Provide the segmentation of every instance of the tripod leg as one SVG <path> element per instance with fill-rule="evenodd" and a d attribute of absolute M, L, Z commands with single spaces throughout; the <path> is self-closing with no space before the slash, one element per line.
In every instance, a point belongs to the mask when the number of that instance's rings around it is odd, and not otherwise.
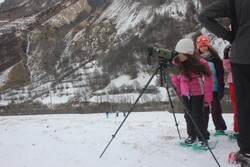
<path fill-rule="evenodd" d="M 136 100 L 131 108 L 128 112 L 128 113 L 121 123 L 120 125 L 114 134 L 113 134 L 111 139 L 101 154 L 99 158 L 103 157 L 102 156 L 105 152 L 115 137 L 122 126 L 132 111 L 136 105 L 140 98 L 147 88 L 154 77 L 158 71 L 159 70 L 159 66 L 155 71 L 154 73 L 148 81 L 147 83 L 142 90 L 142 91 Z"/>
<path fill-rule="evenodd" d="M 177 129 L 180 141 L 181 139 L 180 131 L 179 130 L 177 121 L 176 117 L 173 103 L 170 95 L 169 89 L 167 86 L 166 88 L 169 100 L 173 114 Z"/>
<path fill-rule="evenodd" d="M 174 107 L 170 94 L 168 84 L 167 80 L 168 81 L 170 78 L 168 74 L 167 76 L 166 74 L 165 68 L 161 68 L 160 71 L 161 69 L 160 75 L 161 73 L 161 83 L 163 86 L 163 82 L 167 91 L 168 97 L 171 107 L 171 108 L 174 118 L 178 133 L 180 141 L 181 139 L 181 137 L 177 121 L 175 113 Z M 167 77 L 166 79 L 166 75 Z"/>

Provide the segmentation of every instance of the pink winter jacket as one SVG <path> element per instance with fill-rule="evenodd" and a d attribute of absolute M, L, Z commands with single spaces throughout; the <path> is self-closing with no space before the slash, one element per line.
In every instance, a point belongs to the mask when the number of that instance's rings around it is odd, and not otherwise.
<path fill-rule="evenodd" d="M 225 70 L 225 72 L 229 73 L 228 74 L 227 79 L 227 83 L 233 83 L 232 76 L 231 67 L 231 63 L 230 65 L 229 59 L 223 59 L 223 66 Z"/>
<path fill-rule="evenodd" d="M 182 72 L 178 75 L 172 75 L 172 81 L 174 85 L 176 88 L 177 93 L 178 93 L 185 96 L 189 96 L 204 95 L 204 102 L 210 103 L 212 101 L 213 85 L 212 79 L 212 75 L 208 77 L 206 76 L 200 77 L 200 76 L 196 74 L 192 74 L 191 76 L 192 78 L 191 82 Z M 211 70 L 207 61 L 201 58 L 200 57 L 200 61 L 205 64 L 205 66 Z"/>

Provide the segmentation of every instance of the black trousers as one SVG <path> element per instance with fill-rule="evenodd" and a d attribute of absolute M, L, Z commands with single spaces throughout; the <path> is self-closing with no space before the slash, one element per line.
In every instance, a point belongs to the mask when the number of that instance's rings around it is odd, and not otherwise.
<path fill-rule="evenodd" d="M 222 115 L 222 110 L 220 101 L 218 97 L 218 92 L 213 92 L 213 99 L 211 103 L 211 112 L 213 121 L 215 128 L 215 130 L 226 130 L 227 128 L 226 124 Z M 204 116 L 203 116 L 205 123 L 205 129 L 208 129 L 209 118 L 210 108 L 209 106 L 204 108 Z"/>
<path fill-rule="evenodd" d="M 203 115 L 203 107 L 204 97 L 203 95 L 201 96 L 191 96 L 190 99 L 188 97 L 184 96 L 182 96 L 184 102 L 189 111 L 186 112 L 191 112 L 190 113 L 191 117 L 192 117 L 203 136 L 205 138 L 207 138 L 204 124 Z M 198 132 L 190 117 L 187 113 L 185 113 L 184 116 L 186 121 L 187 127 L 187 132 L 188 136 L 198 137 L 199 140 L 202 140 L 202 138 Z"/>
<path fill-rule="evenodd" d="M 238 126 L 239 130 L 238 143 L 239 148 L 240 146 L 240 151 L 244 153 L 250 153 L 250 65 L 238 64 L 232 64 L 233 83 L 234 85 L 236 101 L 237 113 Z"/>

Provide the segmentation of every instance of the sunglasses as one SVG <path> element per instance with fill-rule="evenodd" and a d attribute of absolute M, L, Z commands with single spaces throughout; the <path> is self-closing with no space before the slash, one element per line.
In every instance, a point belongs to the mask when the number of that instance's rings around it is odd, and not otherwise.
<path fill-rule="evenodd" d="M 202 41 L 209 41 L 205 38 L 201 38 L 203 39 L 199 39 L 195 42 L 198 43 Z"/>

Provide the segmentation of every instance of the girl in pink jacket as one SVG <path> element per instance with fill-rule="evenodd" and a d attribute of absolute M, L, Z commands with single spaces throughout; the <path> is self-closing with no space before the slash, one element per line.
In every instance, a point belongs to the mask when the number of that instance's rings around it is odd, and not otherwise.
<path fill-rule="evenodd" d="M 206 143 L 209 138 L 204 127 L 203 114 L 203 106 L 209 106 L 212 100 L 213 85 L 212 80 L 212 73 L 210 68 L 206 60 L 198 57 L 194 51 L 194 42 L 190 39 L 181 39 L 177 44 L 175 50 L 178 54 L 173 61 L 174 64 L 180 68 L 180 73 L 177 75 L 172 75 L 172 80 L 173 84 L 176 88 L 176 93 L 181 95 L 186 106 L 189 112 L 199 129 L 206 141 L 203 140 L 201 135 L 199 134 L 190 117 L 186 112 L 184 115 L 187 125 L 187 130 L 188 138 L 183 141 L 187 144 L 195 144 L 197 137 L 199 141 L 197 145 L 206 147 Z"/>

